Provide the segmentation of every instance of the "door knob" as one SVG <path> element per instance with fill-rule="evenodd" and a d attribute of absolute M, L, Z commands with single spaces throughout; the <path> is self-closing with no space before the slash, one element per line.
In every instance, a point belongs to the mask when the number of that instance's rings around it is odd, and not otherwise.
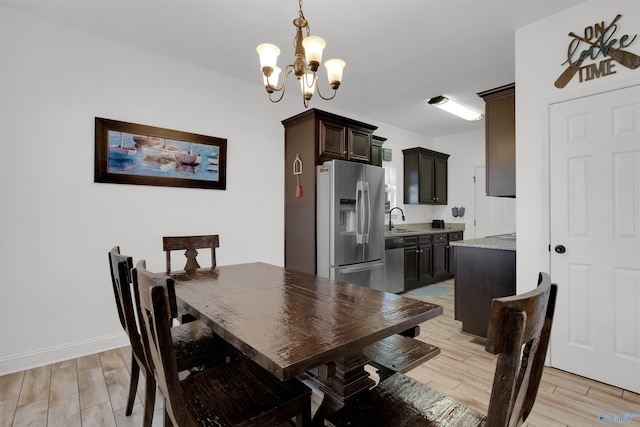
<path fill-rule="evenodd" d="M 554 249 L 556 253 L 561 254 L 565 253 L 566 252 L 566 248 L 562 245 L 556 245 Z"/>

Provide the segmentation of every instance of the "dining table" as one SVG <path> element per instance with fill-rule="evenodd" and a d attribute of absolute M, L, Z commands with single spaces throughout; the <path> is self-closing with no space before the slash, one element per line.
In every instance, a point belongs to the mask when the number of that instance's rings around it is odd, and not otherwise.
<path fill-rule="evenodd" d="M 426 321 L 442 314 L 442 306 L 396 294 L 384 292 L 260 262 L 255 262 L 184 271 L 173 271 L 169 274 L 173 279 L 178 306 L 209 326 L 215 332 L 238 350 L 282 381 L 288 380 L 311 372 L 324 396 L 321 404 L 314 417 L 314 424 L 319 425 L 325 416 L 345 405 L 376 384 L 365 367 L 369 360 L 363 354 L 364 348 L 385 338 L 411 329 Z"/>

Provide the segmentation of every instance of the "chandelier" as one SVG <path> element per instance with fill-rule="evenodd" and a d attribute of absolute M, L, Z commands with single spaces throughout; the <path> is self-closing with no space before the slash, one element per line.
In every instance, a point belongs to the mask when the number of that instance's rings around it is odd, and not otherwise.
<path fill-rule="evenodd" d="M 288 77 L 292 72 L 300 82 L 304 105 L 306 109 L 317 86 L 317 71 L 322 59 L 322 52 L 326 44 L 325 40 L 319 37 L 310 35 L 309 25 L 302 12 L 302 0 L 299 0 L 299 16 L 292 21 L 296 28 L 295 45 L 295 59 L 293 63 L 286 66 L 282 83 L 278 87 L 278 78 L 282 68 L 276 66 L 277 58 L 281 50 L 273 44 L 265 43 L 258 45 L 256 49 L 259 55 L 264 84 L 270 100 L 275 103 L 279 102 L 284 96 Z M 325 62 L 330 87 L 333 89 L 333 95 L 326 97 L 321 93 L 319 86 L 317 90 L 318 94 L 324 100 L 334 99 L 341 82 L 345 61 L 338 59 L 330 59 Z M 274 92 L 280 92 L 280 96 L 276 98 L 273 97 Z M 302 34 L 302 30 L 306 28 L 306 38 Z"/>

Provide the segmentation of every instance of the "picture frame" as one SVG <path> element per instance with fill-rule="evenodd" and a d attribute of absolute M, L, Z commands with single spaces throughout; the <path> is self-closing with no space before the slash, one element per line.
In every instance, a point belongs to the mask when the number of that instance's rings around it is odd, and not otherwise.
<path fill-rule="evenodd" d="M 95 149 L 94 182 L 211 189 L 226 190 L 227 139 L 174 130 L 95 117 Z"/>

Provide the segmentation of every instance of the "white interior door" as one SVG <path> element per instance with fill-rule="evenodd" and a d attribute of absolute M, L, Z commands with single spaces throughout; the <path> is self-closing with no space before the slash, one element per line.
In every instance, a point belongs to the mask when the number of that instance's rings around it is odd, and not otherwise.
<path fill-rule="evenodd" d="M 515 198 L 499 197 L 486 196 L 486 191 L 485 166 L 478 166 L 474 168 L 474 211 L 475 215 L 474 222 L 475 228 L 474 233 L 475 238 L 504 234 L 514 233 L 516 229 L 516 207 Z"/>
<path fill-rule="evenodd" d="M 640 393 L 640 85 L 627 88 L 555 104 L 550 107 L 550 189 L 551 277 L 558 285 L 558 296 L 552 335 L 550 358 L 552 366 Z"/>

